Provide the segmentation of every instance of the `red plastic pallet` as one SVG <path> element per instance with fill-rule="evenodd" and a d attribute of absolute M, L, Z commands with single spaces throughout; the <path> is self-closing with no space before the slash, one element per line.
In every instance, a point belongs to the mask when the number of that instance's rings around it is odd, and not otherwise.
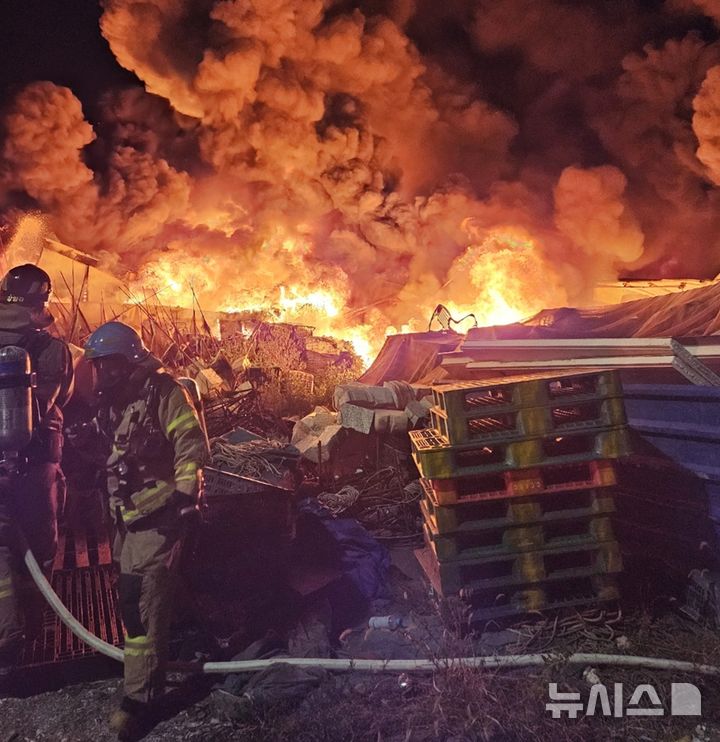
<path fill-rule="evenodd" d="M 518 497 L 541 493 L 596 488 L 615 485 L 617 480 L 614 461 L 602 459 L 570 464 L 555 465 L 522 469 L 512 469 L 492 474 L 446 479 L 427 479 L 431 488 L 434 501 L 439 505 L 449 505 L 480 500 Z"/>

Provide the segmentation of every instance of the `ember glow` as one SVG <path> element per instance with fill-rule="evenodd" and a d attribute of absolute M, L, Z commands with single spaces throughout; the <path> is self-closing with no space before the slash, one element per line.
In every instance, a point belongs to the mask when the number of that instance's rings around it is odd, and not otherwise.
<path fill-rule="evenodd" d="M 185 261 L 177 257 L 161 258 L 147 265 L 131 285 L 132 294 L 138 298 L 153 296 L 166 305 L 191 308 L 195 305 L 228 313 L 256 312 L 271 320 L 313 326 L 318 334 L 348 340 L 365 363 L 370 363 L 386 335 L 397 332 L 397 328 L 380 324 L 362 324 L 357 317 L 366 313 L 350 307 L 349 278 L 338 272 L 333 280 L 329 275 L 315 276 L 311 268 L 298 266 L 299 277 L 306 280 L 277 284 L 272 275 L 261 277 L 255 270 L 226 282 L 223 276 L 236 275 L 231 260 L 218 257 L 204 261 Z M 507 228 L 488 235 L 480 245 L 469 245 L 451 267 L 449 284 L 457 280 L 457 288 L 449 287 L 449 293 L 471 297 L 467 303 L 448 302 L 448 306 L 457 317 L 473 312 L 481 324 L 506 324 L 526 317 L 563 296 L 562 290 L 551 282 L 534 242 L 520 230 Z M 408 321 L 400 331 L 423 330 L 436 303 L 432 299 L 408 313 Z M 309 249 L 301 244 L 295 251 L 291 238 L 282 238 L 282 250 L 294 262 Z"/>
<path fill-rule="evenodd" d="M 125 279 L 137 296 L 154 296 L 165 305 L 263 313 L 268 319 L 314 326 L 317 333 L 347 339 L 369 360 L 388 332 L 424 330 L 434 306 L 442 302 L 457 316 L 473 312 L 480 324 L 508 323 L 553 306 L 586 304 L 596 284 L 623 276 L 711 277 L 720 272 L 720 44 L 714 3 L 689 0 L 606 2 L 546 0 L 458 0 L 449 4 L 415 1 L 330 2 L 319 0 L 105 0 L 100 29 L 118 63 L 140 81 L 127 89 L 111 89 L 89 109 L 70 88 L 39 80 L 20 90 L 5 108 L 0 187 L 0 216 L 15 225 L 27 209 L 42 213 L 59 240 L 98 257 L 101 267 Z"/>

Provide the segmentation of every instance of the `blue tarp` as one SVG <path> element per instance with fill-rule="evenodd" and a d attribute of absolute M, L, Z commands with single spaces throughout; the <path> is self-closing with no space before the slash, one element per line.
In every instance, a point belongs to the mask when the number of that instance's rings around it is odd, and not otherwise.
<path fill-rule="evenodd" d="M 363 597 L 369 600 L 389 598 L 386 581 L 390 563 L 390 557 L 387 549 L 373 538 L 360 523 L 351 518 L 334 518 L 330 512 L 314 499 L 308 498 L 300 503 L 298 512 L 311 515 L 318 521 L 337 545 L 341 569 L 359 590 Z"/>

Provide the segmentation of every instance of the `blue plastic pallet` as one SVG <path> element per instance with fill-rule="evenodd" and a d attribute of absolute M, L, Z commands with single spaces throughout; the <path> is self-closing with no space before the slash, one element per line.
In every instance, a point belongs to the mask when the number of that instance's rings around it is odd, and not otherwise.
<path fill-rule="evenodd" d="M 669 427 L 674 427 L 673 422 L 683 426 L 687 425 L 714 428 L 720 431 L 720 387 L 685 385 L 666 385 L 624 385 L 625 406 L 630 424 L 660 422 Z"/>

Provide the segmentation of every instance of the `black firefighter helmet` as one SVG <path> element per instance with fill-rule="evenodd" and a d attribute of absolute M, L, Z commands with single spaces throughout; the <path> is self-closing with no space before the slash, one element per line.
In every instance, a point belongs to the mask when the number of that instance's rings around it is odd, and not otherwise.
<path fill-rule="evenodd" d="M 43 306 L 48 302 L 51 291 L 51 281 L 49 275 L 42 269 L 32 264 L 24 264 L 13 268 L 4 276 L 0 285 L 0 304 L 17 304 L 34 308 Z"/>

